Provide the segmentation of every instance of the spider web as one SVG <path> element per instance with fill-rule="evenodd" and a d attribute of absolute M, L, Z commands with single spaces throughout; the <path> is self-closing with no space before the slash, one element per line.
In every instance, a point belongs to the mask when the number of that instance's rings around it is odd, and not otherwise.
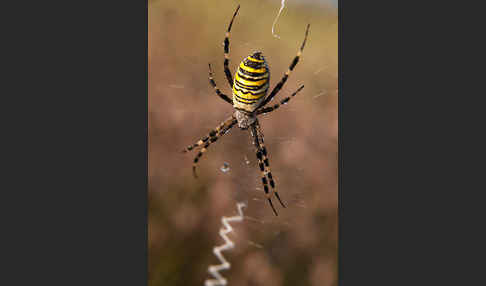
<path fill-rule="evenodd" d="M 285 130 L 273 131 L 269 125 L 265 123 L 266 119 L 280 113 L 280 118 L 292 118 L 298 116 L 303 101 L 318 101 L 331 94 L 328 90 L 323 89 L 311 94 L 305 94 L 306 88 L 303 92 L 277 111 L 259 117 L 265 136 L 265 144 L 269 153 L 270 169 L 275 180 L 277 190 L 287 208 L 282 208 L 274 195 L 272 201 L 279 214 L 278 218 L 274 215 L 265 195 L 256 156 L 256 149 L 248 131 L 241 132 L 237 126 L 233 127 L 216 146 L 212 146 L 212 150 L 218 148 L 220 152 L 232 155 L 225 157 L 218 156 L 216 167 L 213 164 L 213 171 L 217 172 L 219 177 L 231 180 L 235 189 L 228 192 L 234 202 L 244 202 L 248 207 L 245 213 L 244 225 L 254 231 L 261 231 L 262 227 L 269 229 L 272 236 L 278 236 L 282 227 L 291 227 L 295 222 L 291 215 L 296 211 L 302 211 L 308 209 L 307 196 L 308 182 L 306 182 L 304 173 L 308 171 L 305 165 L 294 167 L 280 163 L 279 157 L 281 153 L 280 149 L 291 150 L 299 145 L 300 138 Z M 252 50 L 264 48 L 261 40 L 255 39 L 241 42 L 243 26 L 233 25 L 230 41 L 230 69 L 234 72 L 234 67 Z M 283 99 L 288 96 L 296 89 L 295 74 L 293 73 L 283 89 L 279 93 L 272 102 Z M 219 62 L 220 58 L 214 58 L 218 86 L 228 94 L 225 80 L 221 73 L 222 67 Z M 280 39 L 282 37 L 275 33 L 275 28 L 286 5 L 287 0 L 281 0 L 279 9 L 271 27 L 271 32 L 273 37 Z M 257 237 L 246 241 L 249 246 L 262 249 L 268 247 Z M 274 87 L 285 70 L 273 70 L 274 76 L 270 90 Z M 320 76 L 329 68 L 325 65 L 317 68 L 311 72 L 315 76 Z M 298 49 L 301 39 L 296 37 L 295 50 Z M 281 64 L 286 67 L 294 55 L 289 53 L 289 61 Z M 239 15 L 235 22 L 242 21 L 243 15 Z M 290 181 L 287 177 L 288 173 L 292 173 Z M 209 124 L 206 128 L 212 128 L 214 124 Z M 318 0 L 323 3 L 330 2 L 325 0 Z M 211 156 L 214 156 L 216 152 L 211 151 Z M 293 126 L 289 130 L 299 127 Z M 290 186 L 285 183 L 291 181 Z M 233 35 L 241 35 L 235 38 Z M 270 185 L 268 190 L 272 192 Z"/>
<path fill-rule="evenodd" d="M 325 103 L 328 96 L 334 94 L 332 88 L 311 87 L 317 78 L 325 78 L 334 71 L 328 62 L 312 62 L 308 48 L 314 48 L 310 44 L 304 52 L 303 59 L 272 103 L 279 101 L 288 96 L 302 83 L 306 85 L 305 89 L 286 105 L 267 115 L 259 116 L 269 157 L 270 166 L 277 190 L 287 208 L 282 208 L 274 196 L 272 200 L 279 215 L 275 216 L 265 196 L 253 141 L 248 131 L 240 131 L 237 126 L 210 147 L 198 167 L 200 178 L 196 181 L 191 177 L 190 166 L 196 153 L 184 157 L 178 156 L 172 161 L 161 155 L 152 161 L 161 161 L 172 169 L 176 169 L 171 164 L 182 164 L 181 173 L 186 174 L 190 192 L 177 193 L 185 196 L 173 202 L 189 202 L 185 212 L 179 211 L 177 216 L 171 216 L 171 223 L 189 224 L 182 230 L 187 231 L 205 224 L 203 230 L 211 244 L 196 250 L 207 254 L 207 263 L 196 268 L 203 269 L 205 275 L 208 266 L 218 262 L 211 251 L 213 246 L 222 245 L 221 238 L 218 234 L 223 216 L 229 217 L 236 213 L 234 206 L 238 203 L 246 204 L 243 221 L 234 225 L 234 232 L 227 234 L 235 242 L 235 248 L 224 255 L 231 264 L 235 272 L 243 270 L 243 259 L 257 252 L 275 262 L 286 261 L 278 256 L 284 253 L 288 255 L 299 254 L 300 241 L 291 236 L 298 232 L 308 236 L 313 236 L 301 227 L 303 213 L 308 213 L 307 217 L 312 217 L 314 211 L 312 189 L 319 185 L 308 174 L 321 172 L 319 164 L 307 165 L 307 157 L 323 155 L 319 153 L 313 153 L 316 140 L 309 140 L 301 129 L 307 124 L 320 128 L 320 122 L 312 124 L 301 120 L 302 114 L 324 121 L 317 104 Z M 222 47 L 216 47 L 223 39 L 220 29 L 223 24 L 215 19 L 213 24 L 206 27 L 208 34 L 203 34 L 197 43 L 207 39 L 212 31 L 218 29 L 218 38 L 207 45 L 201 45 L 197 53 L 185 48 L 186 56 L 176 51 L 184 41 L 175 37 L 160 42 L 159 46 L 168 51 L 169 56 L 162 61 L 152 63 L 153 68 L 171 66 L 171 71 L 152 75 L 160 84 L 151 86 L 152 102 L 161 101 L 160 108 L 153 113 L 154 121 L 163 121 L 166 111 L 172 114 L 165 129 L 155 130 L 168 138 L 182 138 L 182 145 L 172 147 L 177 150 L 215 127 L 232 113 L 231 105 L 219 101 L 207 81 L 207 61 L 214 65 L 215 79 L 219 88 L 228 95 L 232 95 L 223 73 Z M 293 5 L 297 0 L 273 0 L 257 2 L 264 12 L 266 4 L 272 7 L 271 17 L 261 19 L 260 23 L 265 23 L 261 32 L 255 29 L 255 24 L 247 25 L 254 16 L 240 13 L 233 28 L 230 46 L 230 68 L 233 73 L 241 59 L 256 49 L 262 49 L 273 67 L 270 91 L 280 79 L 298 49 L 304 30 L 298 32 L 283 26 L 292 19 Z M 207 196 L 214 196 L 215 192 L 226 198 L 221 200 L 222 204 L 199 204 L 195 202 L 208 202 Z M 193 222 L 198 210 L 205 210 L 204 214 L 212 214 L 213 220 L 202 219 L 199 224 Z M 175 172 L 171 170 L 155 183 L 173 180 Z M 315 47 L 320 46 L 317 37 L 319 26 L 315 25 L 317 33 L 309 35 Z M 167 23 L 175 13 L 169 11 L 161 16 Z M 161 220 L 160 233 L 164 240 L 166 222 Z M 217 185 L 229 186 L 222 193 L 215 189 Z M 232 272 L 221 272 L 232 283 Z M 174 6 L 179 15 L 185 15 L 185 11 Z M 175 143 L 162 141 L 170 149 Z M 193 187 L 203 185 L 204 193 Z M 167 204 L 175 211 L 178 204 Z M 176 24 L 183 24 L 174 22 L 170 30 L 177 29 Z M 229 16 L 225 14 L 222 18 L 226 21 Z M 322 187 L 323 194 L 329 191 Z M 165 196 L 161 201 L 169 201 Z M 153 48 L 154 58 L 157 50 Z M 191 128 L 185 131 L 184 126 Z M 301 151 L 310 146 L 309 150 Z M 274 20 L 272 14 L 277 14 Z"/>
<path fill-rule="evenodd" d="M 272 35 L 277 38 L 280 38 L 280 36 L 279 36 L 274 33 L 274 29 L 278 19 L 281 13 L 285 6 L 285 0 L 281 0 L 281 6 L 275 19 L 272 25 Z"/>

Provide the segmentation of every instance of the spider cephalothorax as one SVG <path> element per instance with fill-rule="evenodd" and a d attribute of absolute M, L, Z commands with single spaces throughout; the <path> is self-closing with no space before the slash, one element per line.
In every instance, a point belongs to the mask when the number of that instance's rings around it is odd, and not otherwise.
<path fill-rule="evenodd" d="M 240 6 L 238 6 L 229 24 L 224 41 L 224 71 L 228 82 L 232 90 L 232 98 L 221 92 L 214 81 L 210 64 L 209 67 L 209 79 L 210 83 L 214 88 L 217 95 L 234 107 L 234 114 L 224 121 L 207 135 L 194 144 L 185 148 L 182 152 L 187 152 L 201 146 L 203 146 L 194 159 L 193 169 L 193 173 L 196 178 L 196 166 L 202 154 L 206 151 L 210 144 L 216 141 L 236 124 L 243 130 L 249 129 L 256 149 L 256 154 L 261 174 L 261 179 L 268 201 L 276 216 L 277 213 L 272 203 L 268 185 L 269 184 L 280 203 L 284 208 L 285 206 L 281 200 L 278 193 L 275 189 L 275 182 L 270 170 L 268 156 L 264 141 L 263 134 L 257 118 L 258 115 L 265 114 L 273 111 L 289 101 L 291 97 L 295 96 L 304 86 L 299 87 L 290 97 L 287 97 L 272 106 L 265 107 L 281 89 L 286 81 L 289 75 L 298 62 L 305 45 L 310 25 L 307 25 L 304 40 L 296 56 L 281 80 L 274 88 L 268 96 L 266 96 L 269 88 L 270 72 L 266 61 L 261 51 L 254 52 L 243 60 L 236 71 L 234 81 L 229 68 L 229 37 L 233 21 L 237 14 Z"/>
<path fill-rule="evenodd" d="M 238 127 L 244 130 L 248 129 L 256 120 L 256 115 L 252 113 L 248 113 L 240 110 L 235 110 L 234 115 L 235 119 L 236 118 L 238 125 Z"/>

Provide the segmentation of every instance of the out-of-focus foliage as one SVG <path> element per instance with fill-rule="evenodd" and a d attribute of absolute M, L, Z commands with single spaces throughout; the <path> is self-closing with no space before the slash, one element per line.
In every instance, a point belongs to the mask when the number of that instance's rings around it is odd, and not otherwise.
<path fill-rule="evenodd" d="M 213 247 L 223 243 L 218 234 L 221 224 L 220 217 L 236 215 L 236 201 L 246 201 L 245 221 L 234 225 L 236 234 L 231 234 L 237 247 L 224 255 L 232 264 L 230 270 L 223 272 L 230 285 L 301 285 L 324 286 L 336 285 L 337 273 L 337 167 L 338 163 L 337 120 L 338 116 L 337 73 L 337 9 L 331 5 L 321 5 L 319 1 L 287 1 L 275 29 L 280 39 L 273 37 L 271 31 L 273 21 L 280 7 L 280 0 L 247 0 L 239 2 L 224 0 L 193 1 L 185 0 L 155 0 L 149 2 L 149 271 L 149 286 L 202 285 L 208 276 L 207 267 L 218 262 L 211 251 Z M 287 105 L 260 119 L 270 160 L 270 164 L 280 195 L 288 206 L 285 210 L 275 201 L 279 216 L 275 217 L 263 194 L 255 152 L 248 133 L 235 128 L 211 146 L 200 160 L 198 180 L 192 177 L 191 168 L 195 152 L 183 155 L 180 151 L 186 146 L 195 142 L 232 113 L 232 107 L 217 96 L 208 82 L 208 63 L 212 63 L 216 82 L 222 91 L 231 96 L 231 92 L 223 72 L 223 38 L 229 21 L 238 3 L 241 8 L 233 26 L 230 42 L 230 67 L 233 72 L 240 61 L 254 50 L 262 50 L 271 68 L 271 88 L 278 82 L 295 55 L 303 39 L 306 24 L 311 23 L 309 38 L 301 60 L 275 100 L 288 96 L 302 84 L 306 87 Z M 219 170 L 226 161 L 231 169 L 227 173 Z"/>

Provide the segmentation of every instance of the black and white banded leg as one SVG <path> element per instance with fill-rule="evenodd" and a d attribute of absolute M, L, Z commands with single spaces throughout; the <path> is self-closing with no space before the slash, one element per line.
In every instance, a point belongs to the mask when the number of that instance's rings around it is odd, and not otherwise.
<path fill-rule="evenodd" d="M 266 177 L 264 165 L 262 158 L 262 154 L 259 146 L 260 146 L 258 135 L 255 125 L 256 124 L 252 124 L 250 128 L 250 131 L 252 136 L 254 140 L 254 144 L 256 149 L 256 155 L 258 160 L 258 164 L 261 172 L 261 178 L 264 189 L 265 194 L 270 205 L 275 215 L 278 216 L 278 214 L 276 211 L 271 199 L 271 195 L 269 192 L 268 182 Z"/>
<path fill-rule="evenodd" d="M 231 72 L 229 68 L 229 41 L 230 33 L 232 26 L 234 20 L 239 10 L 240 6 L 239 4 L 231 20 L 225 35 L 224 44 L 224 71 L 228 82 L 231 89 L 233 86 L 233 80 Z"/>
<path fill-rule="evenodd" d="M 288 69 L 281 80 L 274 88 L 269 95 L 265 99 L 258 107 L 259 108 L 265 105 L 272 100 L 272 99 L 281 89 L 285 83 L 287 81 L 288 77 L 293 70 L 297 64 L 302 54 L 307 38 L 309 30 L 310 24 L 308 24 L 306 29 L 305 36 L 305 37 L 301 46 L 296 56 L 293 60 Z"/>
<path fill-rule="evenodd" d="M 260 151 L 265 167 L 265 173 L 268 178 L 271 187 L 273 192 L 279 201 L 282 206 L 282 207 L 286 208 L 286 207 L 283 203 L 278 193 L 275 188 L 275 183 L 271 172 L 270 169 L 268 156 L 266 148 L 264 144 L 264 138 L 263 133 L 259 124 L 258 119 L 255 123 L 257 131 L 257 135 L 259 138 L 259 145 Z"/>
<path fill-rule="evenodd" d="M 284 98 L 281 102 L 269 107 L 265 107 L 260 109 L 257 111 L 257 115 L 269 113 L 279 108 L 281 104 L 282 105 L 285 104 L 301 90 L 305 87 L 304 86 L 303 84 L 298 90 L 293 93 L 292 94 L 291 96 Z"/>
<path fill-rule="evenodd" d="M 233 105 L 232 99 L 227 96 L 226 94 L 222 93 L 218 87 L 217 86 L 213 78 L 213 72 L 212 74 L 211 64 L 207 64 L 209 65 L 209 81 L 215 90 L 216 94 L 221 98 L 232 105 Z"/>
<path fill-rule="evenodd" d="M 217 141 L 219 137 L 223 136 L 230 129 L 237 123 L 237 120 L 233 117 L 231 117 L 231 118 L 224 122 L 223 127 L 206 141 L 203 146 L 194 159 L 193 166 L 193 174 L 196 179 L 197 177 L 196 168 L 199 161 L 202 155 L 206 152 L 209 145 Z"/>
<path fill-rule="evenodd" d="M 215 129 L 211 130 L 208 135 L 200 139 L 200 140 L 193 144 L 188 146 L 183 150 L 181 151 L 184 153 L 188 152 L 202 145 L 209 140 L 210 137 L 214 137 L 226 124 L 229 124 L 234 117 L 232 116 L 231 116 L 218 125 Z"/>

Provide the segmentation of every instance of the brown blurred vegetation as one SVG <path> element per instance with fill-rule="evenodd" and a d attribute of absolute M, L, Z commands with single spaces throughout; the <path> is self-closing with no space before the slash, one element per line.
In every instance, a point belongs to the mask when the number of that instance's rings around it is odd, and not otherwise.
<path fill-rule="evenodd" d="M 268 286 L 301 285 L 324 286 L 337 285 L 337 178 L 338 172 L 337 111 L 337 12 L 335 8 L 313 3 L 304 5 L 288 0 L 275 28 L 280 40 L 272 36 L 271 27 L 280 6 L 280 1 L 248 0 L 239 2 L 226 0 L 189 1 L 183 0 L 149 1 L 149 259 L 149 286 L 185 285 L 202 285 L 210 275 L 206 272 L 209 265 L 218 263 L 212 252 L 212 248 L 223 243 L 218 234 L 221 224 L 221 216 L 236 215 L 236 201 L 246 201 L 248 206 L 244 211 L 246 218 L 243 222 L 233 224 L 236 234 L 230 234 L 237 247 L 223 254 L 231 264 L 231 269 L 222 272 L 231 285 L 264 285 Z M 197 153 L 181 154 L 182 148 L 195 142 L 232 113 L 232 107 L 218 97 L 208 82 L 208 62 L 213 65 L 216 83 L 225 94 L 232 95 L 223 72 L 223 41 L 225 31 L 238 2 L 241 8 L 233 26 L 230 42 L 230 67 L 233 72 L 240 61 L 254 50 L 262 50 L 271 68 L 271 88 L 278 82 L 295 55 L 303 39 L 306 24 L 311 23 L 309 38 L 302 57 L 276 101 L 288 96 L 302 84 L 306 87 L 287 105 L 260 119 L 270 160 L 270 164 L 280 195 L 287 205 L 286 210 L 274 202 L 280 216 L 275 217 L 263 194 L 255 152 L 248 133 L 235 128 L 211 146 L 200 160 L 198 180 L 192 177 L 192 160 Z M 229 163 L 230 171 L 224 174 L 220 169 L 224 162 Z"/>

